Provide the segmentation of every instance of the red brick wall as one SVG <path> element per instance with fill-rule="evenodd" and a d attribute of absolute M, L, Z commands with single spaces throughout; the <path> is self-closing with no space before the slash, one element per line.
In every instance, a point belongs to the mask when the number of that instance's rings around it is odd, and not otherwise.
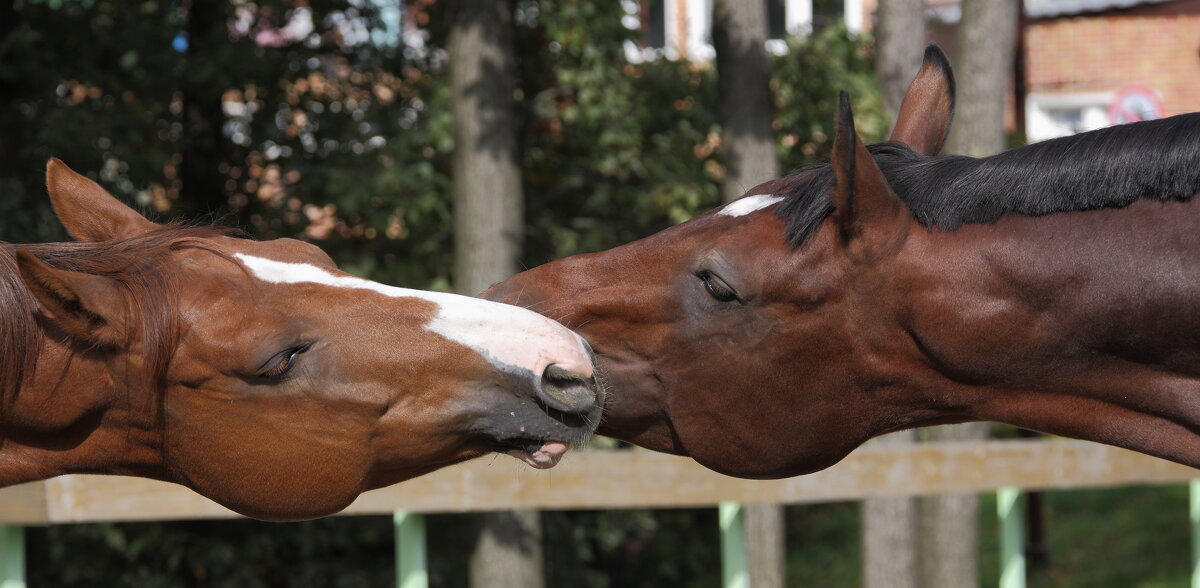
<path fill-rule="evenodd" d="M 1093 15 L 1029 21 L 1027 31 L 1027 78 L 1029 91 L 1054 93 L 1114 91 L 1128 84 L 1144 85 L 1159 93 L 1163 100 L 1166 115 L 1200 111 L 1200 3 L 1192 1 Z"/>

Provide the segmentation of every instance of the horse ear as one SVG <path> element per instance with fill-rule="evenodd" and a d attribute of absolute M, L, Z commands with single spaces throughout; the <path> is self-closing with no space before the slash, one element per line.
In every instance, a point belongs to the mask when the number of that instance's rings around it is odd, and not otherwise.
<path fill-rule="evenodd" d="M 949 61 L 937 45 L 931 42 L 926 48 L 921 68 L 911 83 L 902 102 L 895 125 L 889 140 L 907 145 L 915 151 L 924 155 L 936 155 L 942 148 L 949 133 L 955 106 L 955 81 Z"/>
<path fill-rule="evenodd" d="M 16 253 L 17 263 L 22 280 L 41 306 L 68 334 L 87 344 L 106 347 L 121 347 L 127 342 L 125 298 L 118 283 L 114 280 L 103 276 L 51 268 L 26 249 L 18 249 Z"/>
<path fill-rule="evenodd" d="M 91 242 L 132 237 L 159 227 L 118 200 L 93 181 L 75 172 L 58 159 L 53 158 L 48 161 L 46 172 L 48 191 L 53 208 L 70 235 L 78 240 Z"/>
<path fill-rule="evenodd" d="M 847 93 L 843 90 L 840 95 L 835 137 L 831 162 L 835 176 L 835 185 L 832 194 L 835 221 L 842 241 L 850 249 L 851 253 L 866 259 L 875 259 L 892 249 L 891 245 L 906 234 L 907 225 L 903 224 L 908 218 L 904 205 L 892 191 L 884 175 L 866 147 L 858 137 L 854 125 L 853 116 Z"/>

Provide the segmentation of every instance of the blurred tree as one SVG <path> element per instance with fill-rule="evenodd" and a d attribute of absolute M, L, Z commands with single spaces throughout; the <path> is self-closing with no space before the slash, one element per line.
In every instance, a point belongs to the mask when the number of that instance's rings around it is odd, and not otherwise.
<path fill-rule="evenodd" d="M 869 588 L 906 588 L 920 585 L 918 575 L 917 501 L 909 496 L 867 500 L 862 503 L 862 526 L 864 585 Z M 920 66 L 926 37 L 923 0 L 881 0 L 877 11 L 875 69 L 882 89 L 884 102 L 891 119 L 895 118 L 908 85 Z M 914 431 L 899 431 L 871 441 L 876 444 L 911 444 L 916 438 Z"/>
<path fill-rule="evenodd" d="M 462 0 L 456 4 L 448 45 L 455 149 L 453 160 L 455 258 L 454 281 L 457 292 L 472 296 L 518 271 L 523 231 L 523 199 L 513 92 L 514 62 L 512 8 L 508 1 L 482 0 Z M 482 588 L 537 588 L 545 585 L 540 513 L 533 510 L 475 514 L 479 527 L 470 562 L 471 586 Z"/>
<path fill-rule="evenodd" d="M 768 37 L 766 3 L 757 1 L 716 0 L 713 5 L 713 43 L 716 54 L 720 135 L 720 157 L 726 168 L 721 183 L 723 200 L 730 203 L 755 185 L 779 177 L 779 166 L 771 123 L 774 117 L 770 92 L 770 65 L 764 47 Z M 777 504 L 757 504 L 745 506 L 746 553 L 751 585 L 761 588 L 782 588 L 784 584 L 786 546 L 783 507 Z"/>
<path fill-rule="evenodd" d="M 910 497 L 889 497 L 864 500 L 861 504 L 861 540 L 863 544 L 863 585 L 867 588 L 912 588 L 925 585 L 920 582 L 918 563 L 919 536 L 918 532 L 917 499 Z M 873 439 L 869 443 L 876 445 L 885 444 L 911 444 L 915 439 L 914 430 L 896 432 Z"/>
<path fill-rule="evenodd" d="M 455 289 L 462 294 L 473 295 L 517 272 L 523 237 L 523 200 L 514 95 L 513 14 L 509 1 L 461 0 L 457 4 L 448 46 L 455 149 L 453 159 L 455 227 Z"/>
<path fill-rule="evenodd" d="M 958 59 L 955 67 L 957 86 L 957 99 L 954 127 L 948 140 L 947 152 L 976 156 L 990 155 L 1006 149 L 1004 107 L 1009 88 L 1013 64 L 1019 0 L 964 0 L 961 19 L 957 31 Z"/>
<path fill-rule="evenodd" d="M 777 178 L 779 174 L 771 124 L 773 117 L 770 89 L 770 67 L 764 47 L 767 37 L 767 14 L 765 2 L 726 0 L 716 0 L 713 6 L 713 42 L 716 53 L 721 140 L 720 154 L 725 167 L 722 189 L 723 200 L 729 202 L 743 195 L 745 191 L 762 182 Z"/>
<path fill-rule="evenodd" d="M 1013 62 L 1018 14 L 1018 0 L 964 0 L 957 32 L 958 60 L 956 67 L 957 97 L 954 127 L 948 140 L 946 152 L 980 156 L 994 154 L 1006 148 L 1004 108 Z M 978 496 L 958 494 L 929 497 L 921 501 L 922 584 L 933 586 L 977 586 L 979 582 Z M 989 427 L 988 423 L 968 423 L 960 425 L 933 427 L 924 432 L 928 440 L 964 440 L 987 438 Z"/>
<path fill-rule="evenodd" d="M 875 68 L 889 115 L 894 119 L 910 82 L 920 67 L 926 38 L 926 32 L 923 0 L 880 0 L 877 13 L 876 34 L 877 46 Z"/>

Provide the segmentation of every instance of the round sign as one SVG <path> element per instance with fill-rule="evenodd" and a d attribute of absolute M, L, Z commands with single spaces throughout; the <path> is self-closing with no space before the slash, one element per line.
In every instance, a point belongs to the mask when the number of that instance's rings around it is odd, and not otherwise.
<path fill-rule="evenodd" d="M 1162 118 L 1164 111 L 1163 105 L 1157 94 L 1148 88 L 1138 85 L 1129 85 L 1117 92 L 1108 110 L 1109 123 L 1113 125 Z"/>

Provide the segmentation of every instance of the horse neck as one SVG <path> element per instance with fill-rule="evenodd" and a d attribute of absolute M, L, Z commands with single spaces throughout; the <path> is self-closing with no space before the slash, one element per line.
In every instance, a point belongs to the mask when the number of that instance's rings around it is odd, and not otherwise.
<path fill-rule="evenodd" d="M 26 376 L 18 389 L 7 393 L 0 416 L 3 426 L 0 437 L 0 487 L 70 473 L 136 474 L 153 476 L 160 461 L 158 454 L 159 439 L 152 427 L 146 427 L 138 413 L 140 407 L 131 388 L 121 384 L 125 361 L 111 352 L 82 349 L 65 338 L 43 331 L 34 370 Z"/>
<path fill-rule="evenodd" d="M 1118 445 L 1200 467 L 1200 372 L 1200 258 L 1200 205 L 1193 201 L 1164 203 L 1140 200 L 1125 208 L 1056 214 L 1038 218 L 1010 215 L 991 225 L 966 225 L 955 232 L 917 232 L 896 264 L 897 292 L 903 292 L 902 326 L 910 333 L 926 370 L 919 375 L 920 385 L 939 418 L 953 417 L 1004 422 L 1044 432 Z"/>

